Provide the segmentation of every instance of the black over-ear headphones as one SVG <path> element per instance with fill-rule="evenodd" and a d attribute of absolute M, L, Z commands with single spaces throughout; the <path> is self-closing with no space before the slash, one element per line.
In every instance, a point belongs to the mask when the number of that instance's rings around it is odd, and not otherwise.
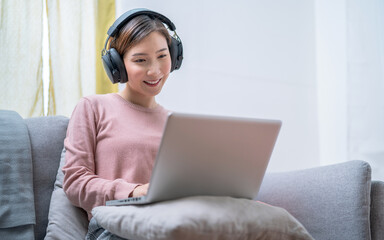
<path fill-rule="evenodd" d="M 171 71 L 179 69 L 182 63 L 183 57 L 183 48 L 182 43 L 175 31 L 176 27 L 168 18 L 161 14 L 144 8 L 136 8 L 138 9 L 133 9 L 125 13 L 117 19 L 109 29 L 107 33 L 108 37 L 106 40 L 104 48 L 102 51 L 102 60 L 104 68 L 110 80 L 114 83 L 124 83 L 128 81 L 128 77 L 122 57 L 114 48 L 107 49 L 107 45 L 110 37 L 115 37 L 123 26 L 136 16 L 141 15 L 147 15 L 153 18 L 156 18 L 165 23 L 170 30 L 174 32 L 174 36 L 171 37 L 171 43 L 169 46 L 170 55 L 172 64 L 171 65 Z"/>

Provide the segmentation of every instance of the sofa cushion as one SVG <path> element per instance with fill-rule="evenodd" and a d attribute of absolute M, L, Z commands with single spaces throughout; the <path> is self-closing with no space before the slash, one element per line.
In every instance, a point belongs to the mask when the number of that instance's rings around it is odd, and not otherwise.
<path fill-rule="evenodd" d="M 60 165 L 58 169 L 50 204 L 49 210 L 47 231 L 46 235 L 45 240 L 56 239 L 62 239 L 71 240 L 84 239 L 87 232 L 88 222 L 88 217 L 85 211 L 77 207 L 73 206 L 67 197 L 62 187 L 64 176 L 62 169 L 65 162 L 65 148 L 64 148 L 61 155 Z"/>
<path fill-rule="evenodd" d="M 61 116 L 54 116 L 52 117 L 45 117 L 29 118 L 24 120 L 28 128 L 32 150 L 33 176 L 33 181 L 35 201 L 36 216 L 35 239 L 43 239 L 45 235 L 48 221 L 48 212 L 50 200 L 57 171 L 59 165 L 60 155 L 63 148 L 63 143 L 66 133 L 68 122 L 68 118 Z"/>
<path fill-rule="evenodd" d="M 371 228 L 372 240 L 379 240 L 383 238 L 384 234 L 384 182 L 380 181 L 372 181 L 371 190 L 371 213 L 370 217 L 371 223 Z"/>
<path fill-rule="evenodd" d="M 316 239 L 346 239 L 350 240 L 359 239 L 370 239 L 370 201 L 371 169 L 368 163 L 361 161 L 349 161 L 349 162 L 303 170 L 281 173 L 267 173 L 263 182 L 257 199 L 276 206 L 284 208 L 300 221 L 309 232 Z"/>

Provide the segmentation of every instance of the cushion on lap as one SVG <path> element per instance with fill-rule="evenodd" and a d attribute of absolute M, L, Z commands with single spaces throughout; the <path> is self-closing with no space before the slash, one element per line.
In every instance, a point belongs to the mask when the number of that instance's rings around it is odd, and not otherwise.
<path fill-rule="evenodd" d="M 284 209 L 251 200 L 226 197 L 199 196 L 197 197 L 189 197 L 175 200 L 140 206 L 102 206 L 94 208 L 92 211 L 93 216 L 100 226 L 114 234 L 127 239 L 181 239 L 186 240 L 190 239 L 213 240 L 218 239 L 222 240 L 231 239 L 299 239 L 313 239 L 302 225 Z"/>

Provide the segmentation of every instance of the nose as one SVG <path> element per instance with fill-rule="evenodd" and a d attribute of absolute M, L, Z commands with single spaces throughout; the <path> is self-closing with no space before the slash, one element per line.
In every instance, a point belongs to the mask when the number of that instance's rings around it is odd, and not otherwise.
<path fill-rule="evenodd" d="M 161 74 L 160 65 L 157 61 L 154 61 L 149 67 L 147 71 L 147 75 L 149 76 L 153 76 L 156 77 L 160 75 Z"/>

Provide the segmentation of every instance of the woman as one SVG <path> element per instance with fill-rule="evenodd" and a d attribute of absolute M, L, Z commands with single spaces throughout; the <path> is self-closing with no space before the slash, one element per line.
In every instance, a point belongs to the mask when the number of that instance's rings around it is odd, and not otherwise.
<path fill-rule="evenodd" d="M 67 131 L 67 135 L 64 143 L 66 150 L 66 163 L 63 168 L 64 176 L 63 188 L 71 202 L 87 211 L 89 220 L 92 218 L 91 211 L 94 207 L 103 205 L 109 200 L 141 196 L 147 193 L 149 180 L 167 116 L 169 112 L 156 102 L 155 96 L 160 93 L 171 71 L 181 66 L 182 49 L 175 51 L 175 40 L 181 49 L 181 41 L 170 36 L 162 22 L 166 22 L 173 31 L 175 26 L 165 16 L 145 9 L 134 9 L 121 16 L 110 29 L 114 30 L 107 40 L 109 44 L 109 50 L 104 50 L 103 60 L 108 75 L 113 82 L 127 82 L 122 92 L 102 95 L 96 95 L 82 98 L 74 109 Z"/>

